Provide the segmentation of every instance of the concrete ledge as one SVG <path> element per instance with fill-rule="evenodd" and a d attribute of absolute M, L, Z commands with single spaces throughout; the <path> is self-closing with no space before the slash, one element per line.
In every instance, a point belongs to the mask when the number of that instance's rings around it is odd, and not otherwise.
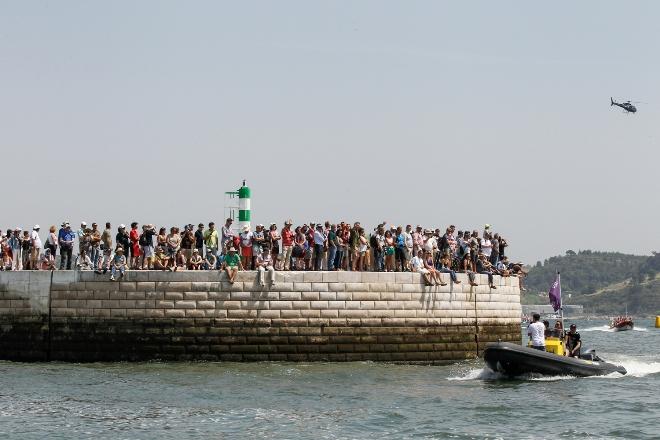
<path fill-rule="evenodd" d="M 223 272 L 189 271 L 173 272 L 151 271 L 129 271 L 121 281 L 111 282 L 108 275 L 72 271 L 36 272 L 0 272 L 0 358 L 17 360 L 54 359 L 82 361 L 91 360 L 197 359 L 278 360 L 344 360 L 363 359 L 414 362 L 448 361 L 475 357 L 478 350 L 476 341 L 501 340 L 520 341 L 518 279 L 494 277 L 498 289 L 489 289 L 485 276 L 478 275 L 479 287 L 468 286 L 466 274 L 459 274 L 462 284 L 449 283 L 445 286 L 424 286 L 419 274 L 358 272 L 276 272 L 274 285 L 259 286 L 256 272 L 241 272 L 232 285 Z"/>

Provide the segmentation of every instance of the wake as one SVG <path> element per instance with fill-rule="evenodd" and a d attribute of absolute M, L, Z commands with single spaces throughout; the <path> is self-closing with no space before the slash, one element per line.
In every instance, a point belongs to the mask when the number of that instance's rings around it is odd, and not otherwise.
<path fill-rule="evenodd" d="M 607 332 L 615 332 L 615 330 L 607 325 L 601 325 L 603 326 L 598 326 L 586 328 L 579 331 L 586 332 L 598 331 Z M 632 331 L 647 332 L 648 332 L 648 328 L 638 327 L 633 327 Z"/>
<path fill-rule="evenodd" d="M 634 377 L 639 378 L 660 373 L 660 362 L 655 360 L 645 360 L 623 355 L 613 355 L 605 359 L 610 363 L 621 365 L 627 370 L 627 374 L 623 375 L 615 372 L 604 376 L 592 376 L 583 379 L 618 379 L 628 377 Z M 471 381 L 475 380 L 484 381 L 508 380 L 510 378 L 500 373 L 491 370 L 487 367 L 479 369 L 471 369 L 460 375 L 447 377 L 448 381 Z M 560 375 L 561 376 L 546 376 L 534 374 L 526 374 L 514 377 L 513 380 L 532 381 L 542 382 L 568 380 L 581 379 L 580 377 Z"/>

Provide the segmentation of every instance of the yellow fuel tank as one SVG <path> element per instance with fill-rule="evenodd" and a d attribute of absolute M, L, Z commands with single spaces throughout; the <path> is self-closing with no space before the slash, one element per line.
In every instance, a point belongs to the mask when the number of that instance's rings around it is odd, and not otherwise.
<path fill-rule="evenodd" d="M 555 337 L 547 337 L 545 343 L 546 341 L 546 351 L 552 353 L 562 356 L 566 355 L 565 354 L 563 341 L 559 338 Z"/>
<path fill-rule="evenodd" d="M 546 352 L 554 353 L 560 356 L 565 356 L 565 350 L 563 340 L 557 337 L 550 336 L 545 338 L 545 344 Z M 527 346 L 531 348 L 531 340 L 529 340 Z"/>

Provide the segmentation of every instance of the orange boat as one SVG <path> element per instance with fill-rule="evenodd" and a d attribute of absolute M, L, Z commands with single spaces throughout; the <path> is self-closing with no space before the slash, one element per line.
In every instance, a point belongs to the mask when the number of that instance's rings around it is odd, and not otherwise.
<path fill-rule="evenodd" d="M 620 316 L 616 318 L 612 318 L 610 324 L 610 328 L 616 331 L 621 331 L 632 330 L 634 326 L 633 321 L 631 317 L 627 315 L 625 316 Z"/>

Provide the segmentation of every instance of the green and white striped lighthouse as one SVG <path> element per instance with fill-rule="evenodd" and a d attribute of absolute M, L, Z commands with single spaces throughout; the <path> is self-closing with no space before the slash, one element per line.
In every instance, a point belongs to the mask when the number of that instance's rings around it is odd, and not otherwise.
<path fill-rule="evenodd" d="M 243 230 L 244 226 L 251 227 L 251 214 L 250 201 L 251 193 L 250 188 L 246 186 L 246 183 L 244 179 L 242 187 L 238 190 L 239 204 L 239 231 Z"/>

